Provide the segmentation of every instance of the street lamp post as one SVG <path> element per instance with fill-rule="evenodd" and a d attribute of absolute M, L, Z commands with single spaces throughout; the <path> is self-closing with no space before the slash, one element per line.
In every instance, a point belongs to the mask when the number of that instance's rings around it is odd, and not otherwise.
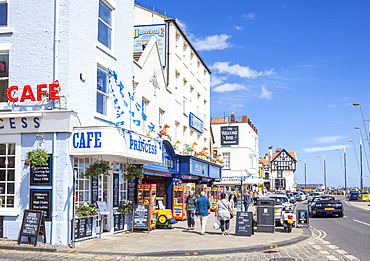
<path fill-rule="evenodd" d="M 326 182 L 326 165 L 325 154 L 324 156 L 324 182 L 325 194 L 326 192 L 327 185 Z"/>
<path fill-rule="evenodd" d="M 370 147 L 369 134 L 368 134 L 366 126 L 364 117 L 362 108 L 361 104 L 357 103 L 354 103 L 353 106 L 359 106 L 360 108 L 361 113 L 362 117 L 362 119 L 366 135 L 366 138 L 370 149 Z"/>
<path fill-rule="evenodd" d="M 346 165 L 346 150 L 344 147 L 344 180 L 345 192 L 347 189 L 347 180 L 346 176 L 347 172 Z"/>
<path fill-rule="evenodd" d="M 306 191 L 306 184 L 307 186 L 306 177 L 307 170 L 306 163 L 306 158 L 305 161 L 305 193 Z"/>
<path fill-rule="evenodd" d="M 363 189 L 363 175 L 362 160 L 362 140 L 360 137 L 360 180 L 361 192 Z"/>

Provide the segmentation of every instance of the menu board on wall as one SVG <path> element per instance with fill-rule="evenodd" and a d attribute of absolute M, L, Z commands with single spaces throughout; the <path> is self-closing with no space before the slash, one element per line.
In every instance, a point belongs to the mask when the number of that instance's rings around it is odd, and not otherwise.
<path fill-rule="evenodd" d="M 136 201 L 137 185 L 137 180 L 136 177 L 134 181 L 128 181 L 128 200 L 134 203 L 135 205 Z"/>
<path fill-rule="evenodd" d="M 91 181 L 91 203 L 96 203 L 98 200 L 98 179 L 96 178 L 92 178 Z"/>
<path fill-rule="evenodd" d="M 119 205 L 119 174 L 114 174 L 113 177 L 113 207 L 118 207 Z"/>
<path fill-rule="evenodd" d="M 35 169 L 31 165 L 30 172 L 30 185 L 32 186 L 36 185 L 40 186 L 51 186 L 52 184 L 52 158 L 53 160 L 52 154 L 48 154 L 49 157 L 47 165 L 35 165 Z"/>
<path fill-rule="evenodd" d="M 238 145 L 239 143 L 238 134 L 238 126 L 223 126 L 225 127 L 221 127 L 221 145 L 226 145 L 224 146 L 231 145 Z"/>
<path fill-rule="evenodd" d="M 40 210 L 44 211 L 45 220 L 47 221 L 51 221 L 52 217 L 51 213 L 52 207 L 51 208 L 52 201 L 51 196 L 52 198 L 52 190 L 50 189 L 31 189 L 30 192 L 30 206 L 32 210 Z"/>
<path fill-rule="evenodd" d="M 124 230 L 124 224 L 125 216 L 121 214 L 115 214 L 114 217 L 114 230 L 115 232 L 118 231 Z"/>

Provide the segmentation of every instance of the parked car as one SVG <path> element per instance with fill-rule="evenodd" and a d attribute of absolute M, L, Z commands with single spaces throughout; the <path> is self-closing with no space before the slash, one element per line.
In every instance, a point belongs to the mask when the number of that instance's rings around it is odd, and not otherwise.
<path fill-rule="evenodd" d="M 343 217 L 344 213 L 343 209 L 343 205 L 340 200 L 336 200 L 333 196 L 319 196 L 321 197 L 316 197 L 311 200 L 308 206 L 308 210 L 310 215 L 314 217 L 318 215 L 338 215 L 338 217 Z"/>
<path fill-rule="evenodd" d="M 351 191 L 348 196 L 348 200 L 350 201 L 351 200 L 358 200 L 360 196 L 360 193 L 357 191 Z"/>
<path fill-rule="evenodd" d="M 318 192 L 310 192 L 307 198 L 308 201 L 311 201 L 312 198 L 318 196 L 319 196 L 322 194 Z"/>
<path fill-rule="evenodd" d="M 279 225 L 280 223 L 281 225 L 281 212 L 284 204 L 289 204 L 291 205 L 288 198 L 285 193 L 283 194 L 273 194 L 267 195 L 262 198 L 267 199 L 274 199 L 275 203 L 275 223 Z"/>
<path fill-rule="evenodd" d="M 295 197 L 296 201 L 300 201 L 300 194 L 297 192 L 293 192 L 293 194 Z"/>
<path fill-rule="evenodd" d="M 296 201 L 296 199 L 293 193 L 286 193 L 287 196 L 290 202 L 290 203 L 294 204 Z"/>
<path fill-rule="evenodd" d="M 301 191 L 299 191 L 300 199 L 300 201 L 303 201 L 307 199 L 306 195 Z"/>

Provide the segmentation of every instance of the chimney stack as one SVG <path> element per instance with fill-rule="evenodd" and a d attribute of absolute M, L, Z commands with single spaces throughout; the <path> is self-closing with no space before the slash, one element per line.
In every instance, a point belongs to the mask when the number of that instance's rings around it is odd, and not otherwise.
<path fill-rule="evenodd" d="M 233 113 L 231 113 L 231 118 L 230 116 L 231 120 L 231 123 L 235 123 L 235 114 Z"/>
<path fill-rule="evenodd" d="M 279 153 L 283 150 L 281 148 L 276 148 L 276 153 Z"/>
<path fill-rule="evenodd" d="M 242 117 L 242 121 L 243 123 L 247 123 L 248 122 L 248 118 L 247 115 L 243 115 Z"/>

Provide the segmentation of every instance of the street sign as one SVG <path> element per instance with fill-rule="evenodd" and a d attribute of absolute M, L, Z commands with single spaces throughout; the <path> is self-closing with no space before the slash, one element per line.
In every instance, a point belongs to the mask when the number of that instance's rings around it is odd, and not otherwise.
<path fill-rule="evenodd" d="M 309 223 L 308 210 L 306 210 L 298 209 L 297 212 L 297 227 L 309 227 Z"/>

